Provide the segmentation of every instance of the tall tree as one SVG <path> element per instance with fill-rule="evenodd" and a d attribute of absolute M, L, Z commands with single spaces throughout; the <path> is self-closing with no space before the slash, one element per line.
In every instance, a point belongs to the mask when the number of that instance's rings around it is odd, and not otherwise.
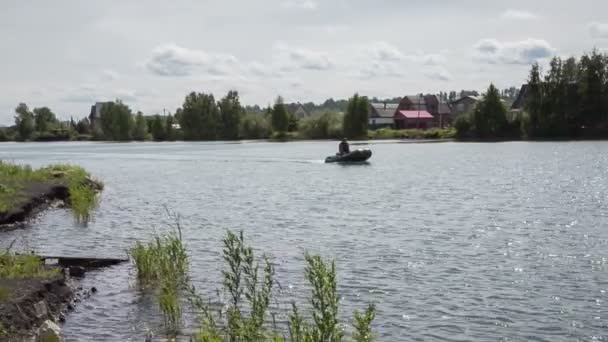
<path fill-rule="evenodd" d="M 135 124 L 134 124 L 132 136 L 134 140 L 137 140 L 141 141 L 145 140 L 148 133 L 148 126 L 147 121 L 144 116 L 142 112 L 138 112 L 136 116 L 135 117 Z"/>
<path fill-rule="evenodd" d="M 221 124 L 221 119 L 219 110 L 212 94 L 199 93 L 191 92 L 185 99 L 180 113 L 181 119 L 180 124 L 183 131 L 185 140 L 216 140 L 219 136 L 219 131 Z"/>
<path fill-rule="evenodd" d="M 605 87 L 607 77 L 606 74 L 606 67 L 605 56 L 601 55 L 595 48 L 590 55 L 585 55 L 581 58 L 580 65 L 580 90 L 582 113 L 582 124 L 586 126 L 594 126 L 599 123 L 607 120 L 607 105 Z"/>
<path fill-rule="evenodd" d="M 539 126 L 539 118 L 541 115 L 543 91 L 543 85 L 541 79 L 540 66 L 536 63 L 532 65 L 532 68 L 528 80 L 528 94 L 525 106 L 528 116 L 528 122 L 527 126 L 523 128 L 524 134 L 528 137 L 534 137 L 537 133 Z"/>
<path fill-rule="evenodd" d="M 289 116 L 285 107 L 282 97 L 278 96 L 272 109 L 271 114 L 271 119 L 272 129 L 280 135 L 284 135 L 288 131 L 289 123 Z"/>
<path fill-rule="evenodd" d="M 473 124 L 476 135 L 480 138 L 500 137 L 504 135 L 507 124 L 506 114 L 507 112 L 506 108 L 502 102 L 498 89 L 491 83 L 483 99 L 479 101 L 473 113 Z"/>
<path fill-rule="evenodd" d="M 239 138 L 239 124 L 244 111 L 244 110 L 240 103 L 239 96 L 237 91 L 229 91 L 227 95 L 219 101 L 219 105 L 222 122 L 222 131 L 221 138 L 227 140 L 235 140 Z"/>
<path fill-rule="evenodd" d="M 172 141 L 176 139 L 175 134 L 175 130 L 174 132 L 173 125 L 175 124 L 175 120 L 171 114 L 169 114 L 166 119 L 165 126 L 165 140 Z"/>
<path fill-rule="evenodd" d="M 369 103 L 366 97 L 362 97 L 355 93 L 349 100 L 346 113 L 343 119 L 343 124 L 344 134 L 349 138 L 362 138 L 367 136 L 367 129 L 369 113 Z"/>
<path fill-rule="evenodd" d="M 166 129 L 165 124 L 163 119 L 160 115 L 156 114 L 152 120 L 151 129 L 152 139 L 156 141 L 162 141 L 166 139 Z"/>
<path fill-rule="evenodd" d="M 100 120 L 102 132 L 105 139 L 120 141 L 127 141 L 131 139 L 131 133 L 134 124 L 131 109 L 119 100 L 115 102 L 109 102 L 104 104 L 101 109 Z"/>
<path fill-rule="evenodd" d="M 50 130 L 54 126 L 58 124 L 58 121 L 54 113 L 47 107 L 43 107 L 39 108 L 35 108 L 33 111 L 36 131 L 41 132 L 46 132 Z"/>
<path fill-rule="evenodd" d="M 34 120 L 34 116 L 32 112 L 30 112 L 28 106 L 24 103 L 20 103 L 15 110 L 16 115 L 15 118 L 15 123 L 17 130 L 19 139 L 24 141 L 30 139 L 33 132 L 35 128 Z"/>

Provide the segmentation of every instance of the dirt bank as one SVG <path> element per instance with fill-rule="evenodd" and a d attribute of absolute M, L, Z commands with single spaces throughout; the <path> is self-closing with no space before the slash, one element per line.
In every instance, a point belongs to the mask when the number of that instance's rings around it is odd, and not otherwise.
<path fill-rule="evenodd" d="M 8 295 L 0 301 L 0 341 L 22 341 L 31 338 L 37 328 L 47 320 L 60 321 L 63 312 L 69 305 L 75 293 L 69 283 L 69 279 L 62 274 L 48 279 L 0 279 L 0 287 L 4 288 Z"/>

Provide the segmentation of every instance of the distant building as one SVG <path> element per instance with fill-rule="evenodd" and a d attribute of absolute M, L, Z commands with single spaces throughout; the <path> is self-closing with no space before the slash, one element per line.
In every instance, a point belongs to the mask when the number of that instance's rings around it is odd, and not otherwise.
<path fill-rule="evenodd" d="M 529 84 L 526 84 L 522 85 L 517 97 L 510 107 L 511 111 L 516 112 L 522 111 L 524 110 L 526 101 L 528 96 L 529 88 Z"/>
<path fill-rule="evenodd" d="M 451 123 L 452 109 L 449 104 L 442 101 L 437 95 L 428 94 L 426 95 L 410 95 L 404 96 L 399 104 L 398 110 L 395 114 L 399 117 L 399 112 L 404 111 L 416 111 L 426 112 L 431 115 L 433 119 L 427 118 L 423 119 L 424 124 L 419 127 L 422 129 L 437 127 L 444 127 Z M 403 121 L 398 124 L 403 126 Z"/>
<path fill-rule="evenodd" d="M 370 112 L 368 121 L 368 125 L 370 129 L 376 129 L 386 127 L 394 127 L 394 116 L 399 105 L 395 103 L 370 103 Z"/>
<path fill-rule="evenodd" d="M 479 96 L 466 96 L 452 102 L 452 120 L 455 120 L 459 116 L 465 113 L 472 112 L 476 105 L 482 98 Z"/>
<path fill-rule="evenodd" d="M 112 103 L 110 102 L 97 102 L 91 107 L 91 111 L 89 115 L 89 119 L 91 127 L 92 128 L 94 128 L 97 124 L 97 123 L 101 116 L 101 110 L 104 104 Z"/>
<path fill-rule="evenodd" d="M 309 116 L 309 114 L 304 108 L 301 104 L 296 110 L 294 113 L 295 117 L 299 120 Z"/>
<path fill-rule="evenodd" d="M 435 124 L 435 117 L 426 110 L 398 110 L 394 116 L 395 127 L 398 129 L 425 129 L 433 127 Z"/>

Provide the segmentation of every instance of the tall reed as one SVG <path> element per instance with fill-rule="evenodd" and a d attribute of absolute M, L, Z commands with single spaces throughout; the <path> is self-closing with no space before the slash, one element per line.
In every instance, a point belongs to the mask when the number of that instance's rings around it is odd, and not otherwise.
<path fill-rule="evenodd" d="M 165 327 L 168 335 L 175 336 L 180 332 L 182 311 L 180 300 L 180 292 L 185 282 L 188 270 L 188 257 L 180 234 L 174 232 L 155 238 L 154 241 L 144 244 L 137 242 L 129 253 L 137 271 L 137 277 L 141 286 L 152 288 L 157 292 L 157 299 L 159 307 L 163 315 Z"/>

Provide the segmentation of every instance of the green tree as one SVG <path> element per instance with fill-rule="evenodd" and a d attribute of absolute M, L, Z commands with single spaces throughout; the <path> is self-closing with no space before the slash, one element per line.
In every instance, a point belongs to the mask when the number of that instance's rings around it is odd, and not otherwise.
<path fill-rule="evenodd" d="M 75 128 L 79 135 L 80 134 L 90 134 L 91 132 L 90 126 L 90 121 L 86 117 L 77 122 L 77 123 Z"/>
<path fill-rule="evenodd" d="M 263 113 L 246 113 L 241 121 L 240 128 L 240 137 L 247 139 L 255 139 L 268 138 L 270 134 L 271 129 L 267 119 Z"/>
<path fill-rule="evenodd" d="M 607 76 L 606 57 L 594 49 L 590 55 L 585 54 L 581 59 L 580 64 L 580 92 L 582 113 L 581 120 L 581 124 L 585 126 L 593 127 L 601 123 L 608 122 L 608 118 L 607 101 L 608 97 L 606 91 Z"/>
<path fill-rule="evenodd" d="M 24 103 L 20 103 L 15 110 L 16 115 L 15 118 L 15 125 L 17 129 L 18 135 L 18 139 L 24 141 L 30 139 L 35 128 L 34 117 L 33 113 L 29 111 L 28 106 Z"/>
<path fill-rule="evenodd" d="M 35 130 L 40 133 L 48 131 L 58 124 L 58 121 L 54 113 L 47 107 L 42 107 L 40 108 L 36 108 L 33 110 L 35 125 Z"/>
<path fill-rule="evenodd" d="M 523 129 L 524 135 L 530 138 L 535 136 L 539 127 L 539 122 L 542 109 L 543 85 L 541 79 L 540 67 L 536 62 L 532 67 L 528 80 L 528 96 L 524 107 L 528 115 L 527 125 Z"/>
<path fill-rule="evenodd" d="M 148 132 L 148 126 L 147 122 L 145 118 L 141 112 L 138 112 L 135 118 L 135 124 L 133 130 L 132 136 L 134 140 L 137 140 L 142 141 L 146 139 Z"/>
<path fill-rule="evenodd" d="M 488 89 L 482 100 L 478 102 L 473 114 L 472 120 L 475 133 L 479 138 L 491 138 L 504 136 L 507 125 L 506 115 L 507 111 L 501 100 L 499 91 L 492 83 Z"/>
<path fill-rule="evenodd" d="M 100 118 L 101 128 L 103 134 L 103 138 L 118 141 L 126 141 L 131 140 L 131 134 L 134 123 L 132 113 L 130 108 L 119 100 L 115 102 L 109 102 L 104 104 L 101 110 Z"/>
<path fill-rule="evenodd" d="M 176 135 L 173 126 L 175 124 L 175 120 L 171 114 L 170 114 L 166 117 L 165 128 L 165 140 L 172 141 L 176 139 Z"/>
<path fill-rule="evenodd" d="M 163 118 L 159 115 L 158 114 L 153 117 L 151 128 L 151 132 L 153 140 L 157 141 L 161 141 L 166 140 L 166 134 L 167 132 Z"/>
<path fill-rule="evenodd" d="M 278 132 L 280 135 L 284 135 L 288 130 L 289 124 L 289 116 L 285 107 L 283 100 L 280 95 L 276 100 L 271 113 L 271 122 L 273 131 Z"/>
<path fill-rule="evenodd" d="M 185 99 L 181 110 L 179 114 L 181 118 L 180 124 L 183 131 L 185 140 L 214 140 L 218 138 L 221 125 L 221 117 L 216 103 L 212 94 L 199 93 L 191 92 Z"/>
<path fill-rule="evenodd" d="M 349 100 L 346 114 L 344 115 L 343 124 L 344 134 L 349 138 L 364 138 L 367 134 L 367 129 L 369 113 L 369 103 L 367 97 L 362 97 L 355 93 Z"/>
<path fill-rule="evenodd" d="M 221 100 L 218 105 L 220 109 L 222 124 L 221 138 L 227 140 L 235 140 L 239 138 L 239 126 L 241 118 L 244 112 L 244 110 L 239 101 L 239 96 L 237 91 L 229 91 L 227 95 L 223 98 Z"/>

